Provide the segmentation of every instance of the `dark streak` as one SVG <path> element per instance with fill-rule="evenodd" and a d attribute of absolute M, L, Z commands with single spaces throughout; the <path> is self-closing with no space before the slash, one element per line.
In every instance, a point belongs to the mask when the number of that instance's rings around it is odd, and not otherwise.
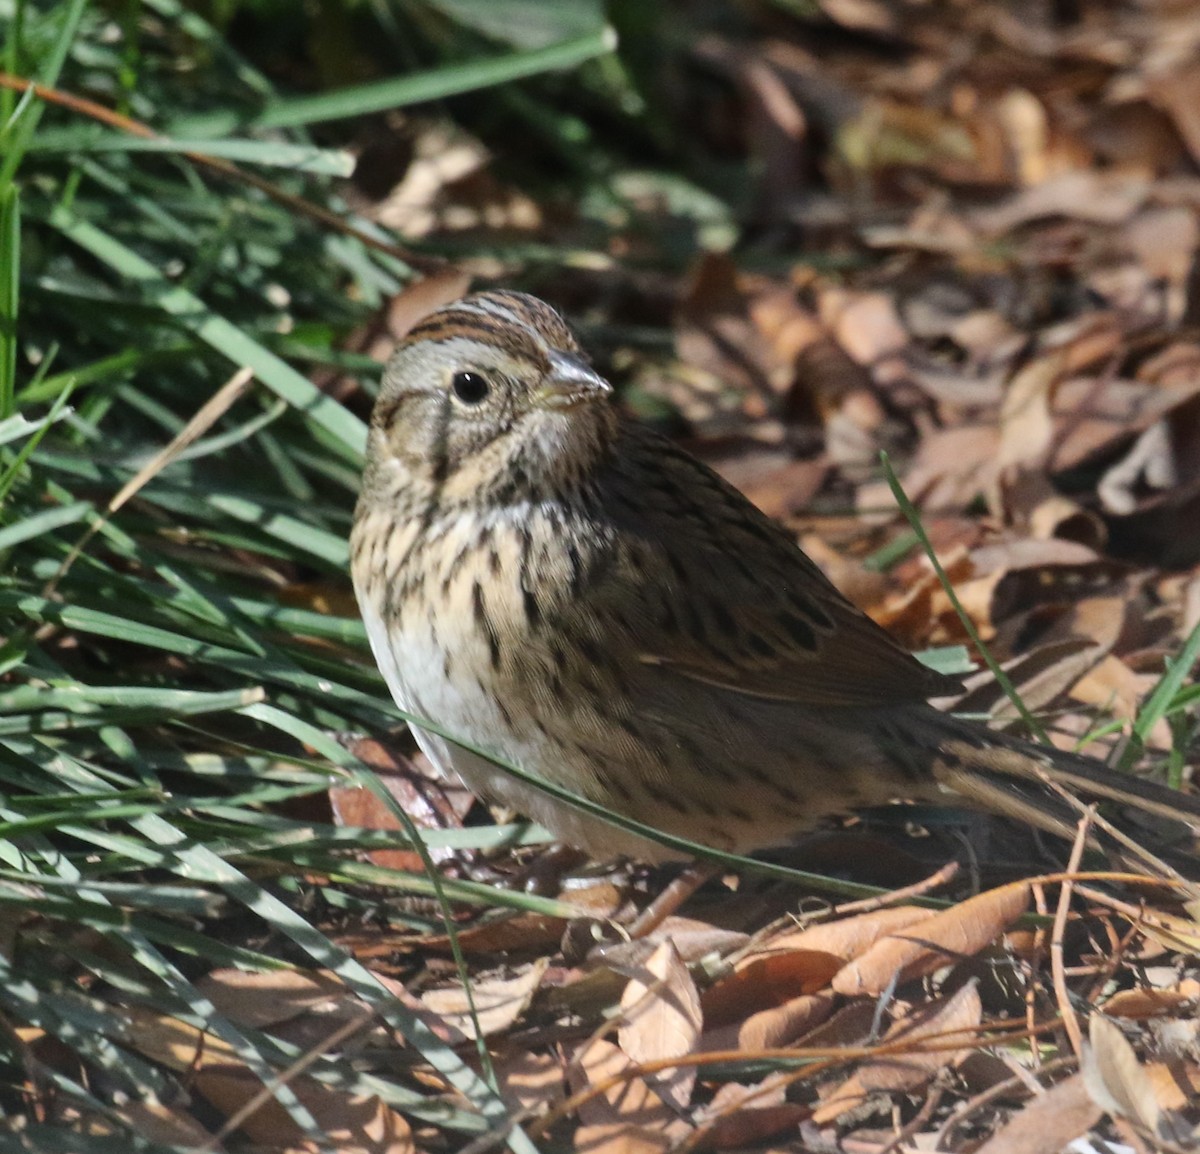
<path fill-rule="evenodd" d="M 494 669 L 498 669 L 500 664 L 500 648 L 498 636 L 486 608 L 482 586 L 478 580 L 473 583 L 472 598 L 472 604 L 474 619 L 486 638 L 489 648 L 491 664 Z"/>

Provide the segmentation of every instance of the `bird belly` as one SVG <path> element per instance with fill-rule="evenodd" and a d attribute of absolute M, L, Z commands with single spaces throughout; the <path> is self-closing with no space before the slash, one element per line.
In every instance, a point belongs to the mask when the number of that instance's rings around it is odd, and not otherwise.
<path fill-rule="evenodd" d="M 461 675 L 451 680 L 446 674 L 445 654 L 427 623 L 409 623 L 406 628 L 386 630 L 383 620 L 365 601 L 360 608 L 375 659 L 397 706 L 407 714 L 430 721 L 446 732 L 528 772 L 562 783 L 578 780 L 563 763 L 564 753 L 531 720 L 504 714 L 493 695 L 462 667 L 462 652 L 455 652 Z M 480 754 L 410 720 L 410 727 L 420 748 L 443 776 L 458 776 L 471 791 L 488 800 L 511 806 L 549 830 L 556 838 L 605 858 L 623 853 L 652 861 L 683 856 L 575 809 L 518 778 Z M 585 776 L 593 770 L 582 766 Z"/>

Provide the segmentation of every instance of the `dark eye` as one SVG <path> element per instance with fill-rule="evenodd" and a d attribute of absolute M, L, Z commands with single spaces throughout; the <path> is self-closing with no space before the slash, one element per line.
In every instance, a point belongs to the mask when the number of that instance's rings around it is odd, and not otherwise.
<path fill-rule="evenodd" d="M 484 375 L 477 372 L 462 371 L 455 374 L 452 379 L 451 386 L 456 397 L 465 404 L 474 405 L 481 403 L 488 395 L 490 391 L 490 383 Z"/>

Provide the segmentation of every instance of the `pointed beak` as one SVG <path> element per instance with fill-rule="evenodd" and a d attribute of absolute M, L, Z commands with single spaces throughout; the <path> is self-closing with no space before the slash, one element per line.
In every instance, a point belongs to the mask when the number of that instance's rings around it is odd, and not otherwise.
<path fill-rule="evenodd" d="M 539 406 L 554 409 L 567 409 L 575 406 L 608 398 L 613 392 L 612 386 L 575 355 L 555 351 L 550 353 L 551 370 L 536 391 L 535 400 Z"/>

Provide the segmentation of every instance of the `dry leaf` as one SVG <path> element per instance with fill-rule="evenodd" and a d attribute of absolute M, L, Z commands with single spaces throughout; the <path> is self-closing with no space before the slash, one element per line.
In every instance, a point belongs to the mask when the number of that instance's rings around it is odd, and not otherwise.
<path fill-rule="evenodd" d="M 767 940 L 761 945 L 764 951 L 808 950 L 826 954 L 848 961 L 860 955 L 881 937 L 898 932 L 934 916 L 933 910 L 915 906 L 895 906 L 862 914 L 819 923 L 799 930 L 790 930 Z"/>
<path fill-rule="evenodd" d="M 1058 1154 L 1075 1139 L 1084 1136 L 1102 1116 L 1102 1110 L 1095 1104 L 1087 1090 L 1082 1075 L 1077 1073 L 1065 1079 L 1043 1094 L 1036 1097 L 1015 1114 L 976 1150 L 974 1154 Z"/>
<path fill-rule="evenodd" d="M 868 1059 L 847 1079 L 825 1096 L 812 1118 L 819 1124 L 828 1123 L 855 1108 L 877 1091 L 910 1091 L 925 1083 L 939 1070 L 959 1060 L 975 1040 L 973 1029 L 982 1021 L 982 1007 L 976 985 L 973 981 L 948 998 L 929 1002 L 914 1014 L 893 1024 L 884 1037 L 884 1043 L 905 1039 L 915 1043 L 923 1039 L 931 1039 L 932 1049 Z"/>
<path fill-rule="evenodd" d="M 470 1040 L 476 1037 L 475 1019 L 471 1013 L 472 1000 L 483 1036 L 491 1036 L 509 1028 L 529 1006 L 549 964 L 549 957 L 543 957 L 524 967 L 517 976 L 509 978 L 488 978 L 473 980 L 470 987 L 471 998 L 462 985 L 427 991 L 421 995 L 421 1003 Z"/>
<path fill-rule="evenodd" d="M 703 1025 L 700 998 L 690 974 L 671 941 L 665 941 L 657 948 L 626 986 L 620 1001 L 621 1023 L 617 1035 L 618 1045 L 636 1064 L 683 1057 L 694 1052 Z M 681 1110 L 689 1104 L 696 1073 L 695 1066 L 688 1065 L 648 1077 L 659 1095 Z"/>
<path fill-rule="evenodd" d="M 828 326 L 837 342 L 856 363 L 867 366 L 904 349 L 909 341 L 909 336 L 897 312 L 895 302 L 890 294 L 879 292 L 853 292 L 839 288 L 829 288 L 820 295 L 818 311 L 821 320 Z"/>
<path fill-rule="evenodd" d="M 1173 1141 L 1186 1139 L 1187 1131 L 1177 1133 L 1173 1118 L 1163 1112 L 1157 1099 L 1153 1082 L 1140 1063 L 1135 1052 L 1120 1029 L 1100 1013 L 1094 1013 L 1090 1018 L 1088 1045 L 1084 1050 L 1082 1068 L 1084 1082 L 1094 1101 L 1108 1113 L 1127 1118 L 1155 1137 Z"/>
<path fill-rule="evenodd" d="M 573 1148 L 577 1154 L 668 1154 L 677 1144 L 675 1139 L 663 1132 L 625 1123 L 604 1123 L 581 1126 L 575 1131 Z"/>
<path fill-rule="evenodd" d="M 533 1051 L 518 1045 L 511 1045 L 493 1055 L 493 1064 L 501 1094 L 510 1107 L 539 1113 L 559 1103 L 565 1096 L 565 1071 L 563 1061 L 555 1054 Z"/>
<path fill-rule="evenodd" d="M 1118 173 L 1106 174 L 1089 171 L 1074 171 L 1044 182 L 1011 198 L 1002 206 L 975 211 L 973 221 L 986 232 L 996 235 L 1009 232 L 1022 224 L 1042 217 L 1063 216 L 1095 223 L 1116 224 L 1126 221 L 1141 207 L 1149 190 L 1148 181 Z"/>
<path fill-rule="evenodd" d="M 474 802 L 474 797 L 459 781 L 448 779 L 439 773 L 423 758 L 409 759 L 386 742 L 370 738 L 354 737 L 345 743 L 352 753 L 377 772 L 379 779 L 416 826 L 431 829 L 458 828 Z M 366 788 L 334 786 L 328 792 L 336 824 L 371 829 L 403 831 L 403 824 L 385 803 Z M 426 868 L 417 850 L 398 847 L 393 850 L 374 850 L 367 855 L 372 863 L 382 867 L 419 873 Z M 459 851 L 450 848 L 433 848 L 428 851 L 433 861 L 443 861 Z"/>
<path fill-rule="evenodd" d="M 131 1005 L 124 1008 L 120 1014 L 123 1022 L 122 1039 L 129 1045 L 144 1055 L 178 1072 L 188 1071 L 207 1064 L 218 1064 L 240 1066 L 241 1061 L 232 1045 L 189 1024 L 143 1007 Z"/>
<path fill-rule="evenodd" d="M 342 1154 L 416 1154 L 411 1130 L 404 1118 L 374 1096 L 352 1095 L 309 1078 L 292 1080 L 290 1087 L 315 1120 L 324 1138 Z M 232 1116 L 260 1093 L 263 1084 L 245 1068 L 238 1066 L 211 1066 L 196 1072 L 193 1083 L 195 1089 L 226 1117 Z M 239 1125 L 239 1129 L 250 1141 L 270 1150 L 300 1146 L 304 1139 L 303 1133 L 274 1098 L 267 1098 L 266 1102 Z"/>
<path fill-rule="evenodd" d="M 785 1101 L 786 1076 L 774 1073 L 757 1085 L 745 1086 L 735 1083 L 724 1083 L 701 1113 L 700 1130 L 705 1148 L 718 1149 L 737 1149 L 758 1144 L 771 1137 L 793 1128 L 812 1113 L 809 1107 Z"/>
<path fill-rule="evenodd" d="M 196 982 L 197 987 L 222 1014 L 239 1024 L 260 1029 L 292 1019 L 319 1006 L 343 1002 L 361 1006 L 340 980 L 328 972 L 292 970 L 254 973 L 236 969 L 216 969 Z"/>
<path fill-rule="evenodd" d="M 831 992 L 826 991 L 793 998 L 779 1006 L 763 1010 L 746 1018 L 737 1031 L 737 1047 L 747 1053 L 786 1047 L 828 1019 L 833 1009 L 835 998 Z"/>
<path fill-rule="evenodd" d="M 828 954 L 810 950 L 790 950 L 782 952 L 750 956 L 740 962 L 732 973 L 724 977 L 704 992 L 702 999 L 705 1021 L 712 1027 L 739 1020 L 756 1011 L 778 1005 L 793 997 L 818 991 L 825 987 L 842 965 L 841 959 Z"/>
<path fill-rule="evenodd" d="M 606 1088 L 579 1106 L 578 1116 L 585 1125 L 599 1127 L 633 1128 L 663 1135 L 673 1142 L 687 1138 L 692 1128 L 649 1085 L 641 1076 L 631 1073 L 635 1066 L 621 1049 L 604 1039 L 592 1039 L 576 1054 L 568 1067 L 568 1076 L 572 1092 L 577 1094 L 587 1087 Z"/>
<path fill-rule="evenodd" d="M 833 991 L 848 996 L 877 996 L 890 986 L 912 980 L 972 956 L 1000 936 L 1027 908 L 1030 890 L 1026 883 L 1018 882 L 980 894 L 917 924 L 910 931 L 888 935 L 841 969 L 832 980 Z"/>
<path fill-rule="evenodd" d="M 1181 1059 L 1175 1059 L 1169 1062 L 1153 1061 L 1145 1062 L 1144 1069 L 1153 1086 L 1156 1098 L 1164 1110 L 1180 1112 L 1193 1108 L 1200 1099 L 1200 1065 Z"/>
<path fill-rule="evenodd" d="M 203 1147 L 212 1141 L 212 1135 L 193 1118 L 178 1107 L 168 1107 L 151 1097 L 131 1099 L 118 1113 L 126 1122 L 134 1133 L 147 1141 L 164 1146 L 185 1148 Z M 222 1143 L 211 1148 L 217 1152 L 226 1149 Z"/>
<path fill-rule="evenodd" d="M 1109 1017 L 1133 1020 L 1142 1020 L 1167 1014 L 1184 1006 L 1198 1001 L 1196 991 L 1185 992 L 1179 989 L 1136 988 L 1120 991 L 1107 1000 L 1102 1007 L 1104 1014 Z"/>

